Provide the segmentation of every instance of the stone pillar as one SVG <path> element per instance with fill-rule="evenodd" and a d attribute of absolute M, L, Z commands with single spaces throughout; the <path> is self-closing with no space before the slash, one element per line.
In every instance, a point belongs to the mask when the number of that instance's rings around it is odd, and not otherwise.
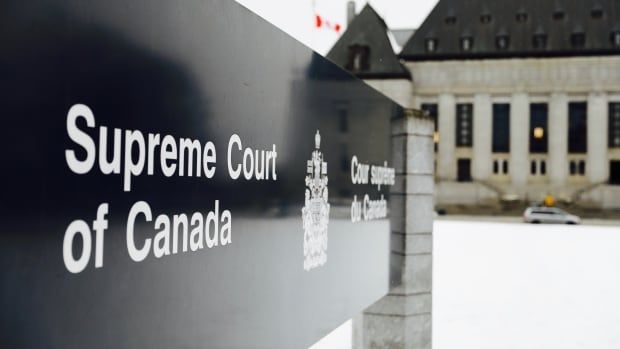
<path fill-rule="evenodd" d="M 510 128 L 510 163 L 509 167 L 513 186 L 519 189 L 519 192 L 524 192 L 526 188 L 529 170 L 529 120 L 530 116 L 529 107 L 529 99 L 527 93 L 516 93 L 512 96 L 511 105 Z"/>
<path fill-rule="evenodd" d="M 486 180 L 490 177 L 492 170 L 492 106 L 490 94 L 476 94 L 474 98 L 473 133 L 473 150 L 472 173 L 472 177 L 477 180 Z"/>
<path fill-rule="evenodd" d="M 352 324 L 352 342 L 351 340 L 352 349 L 362 349 L 364 345 L 364 313 L 361 313 L 352 318 Z"/>
<path fill-rule="evenodd" d="M 609 172 L 608 165 L 609 167 L 607 154 L 608 148 L 608 115 L 607 96 L 603 93 L 595 92 L 597 93 L 590 93 L 588 97 L 587 118 L 587 150 L 586 173 L 588 180 L 592 183 L 599 183 L 608 180 Z"/>
<path fill-rule="evenodd" d="M 354 330 L 363 327 L 362 342 L 358 348 L 431 349 L 432 319 L 432 231 L 434 210 L 433 145 L 432 135 L 434 130 L 433 120 L 408 110 L 404 118 L 392 120 L 392 133 L 393 161 L 396 171 L 396 184 L 392 187 L 390 199 L 391 235 L 391 269 L 390 284 L 395 285 L 386 296 L 364 311 L 361 326 L 354 325 Z M 359 345 L 360 334 L 356 334 L 356 345 Z"/>
<path fill-rule="evenodd" d="M 565 185 L 567 180 L 568 172 L 568 96 L 564 93 L 553 93 L 550 97 L 548 121 L 548 139 L 549 143 L 548 171 L 550 181 L 552 185 L 557 188 Z"/>
<path fill-rule="evenodd" d="M 438 111 L 438 124 L 439 138 L 437 168 L 437 173 L 440 180 L 456 180 L 456 159 L 455 157 L 456 143 L 455 135 L 456 131 L 456 105 L 454 95 L 450 94 L 442 94 L 439 96 Z"/>

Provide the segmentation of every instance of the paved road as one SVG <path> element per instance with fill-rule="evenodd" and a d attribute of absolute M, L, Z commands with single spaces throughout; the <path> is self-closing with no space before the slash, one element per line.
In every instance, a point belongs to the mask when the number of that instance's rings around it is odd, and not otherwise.
<path fill-rule="evenodd" d="M 436 218 L 436 221 L 454 221 L 477 222 L 486 222 L 509 223 L 516 223 L 523 224 L 522 217 L 518 216 L 477 216 L 455 215 L 444 215 Z M 589 219 L 587 218 L 582 220 L 582 226 L 613 226 L 620 227 L 620 220 L 606 219 Z"/>

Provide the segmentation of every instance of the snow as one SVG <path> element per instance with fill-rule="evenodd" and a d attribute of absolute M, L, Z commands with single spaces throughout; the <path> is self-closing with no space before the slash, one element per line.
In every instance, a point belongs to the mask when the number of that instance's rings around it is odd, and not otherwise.
<path fill-rule="evenodd" d="M 349 320 L 331 332 L 326 336 L 309 348 L 310 349 L 347 349 L 352 347 L 352 320 Z"/>
<path fill-rule="evenodd" d="M 566 349 L 589 348 L 620 348 L 620 229 L 616 227 L 548 225 L 528 225 L 520 223 L 503 223 L 439 221 L 435 224 L 434 244 L 434 327 L 433 340 L 435 349 L 460 348 L 523 348 L 536 349 L 561 348 Z"/>
<path fill-rule="evenodd" d="M 556 348 L 569 349 L 620 349 L 620 226 L 598 226 L 530 225 L 514 222 L 489 222 L 438 220 L 434 227 L 433 342 L 433 349 L 509 349 L 513 348 L 542 349 Z M 351 323 L 347 322 L 311 349 L 350 348 Z"/>

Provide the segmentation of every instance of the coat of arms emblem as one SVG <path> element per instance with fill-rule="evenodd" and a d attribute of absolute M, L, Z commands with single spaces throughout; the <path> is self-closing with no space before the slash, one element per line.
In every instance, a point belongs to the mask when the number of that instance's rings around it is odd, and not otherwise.
<path fill-rule="evenodd" d="M 307 160 L 307 175 L 305 179 L 306 190 L 305 191 L 305 205 L 302 209 L 302 217 L 304 232 L 304 269 L 307 271 L 325 264 L 327 260 L 328 227 L 330 206 L 328 202 L 328 188 L 327 165 L 320 150 L 321 137 L 318 129 L 315 138 L 315 150 L 313 151 L 311 160 Z"/>

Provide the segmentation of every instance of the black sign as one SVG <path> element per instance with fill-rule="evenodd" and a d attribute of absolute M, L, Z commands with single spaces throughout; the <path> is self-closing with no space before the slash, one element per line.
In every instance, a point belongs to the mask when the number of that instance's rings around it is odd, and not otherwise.
<path fill-rule="evenodd" d="M 2 138 L 2 217 L 0 239 L 0 348 L 305 348 L 385 294 L 389 286 L 389 226 L 387 204 L 395 173 L 390 162 L 390 118 L 402 112 L 395 104 L 242 7 L 230 1 L 156 1 L 114 0 L 106 1 L 5 1 L 0 7 L 0 110 L 4 123 Z"/>

